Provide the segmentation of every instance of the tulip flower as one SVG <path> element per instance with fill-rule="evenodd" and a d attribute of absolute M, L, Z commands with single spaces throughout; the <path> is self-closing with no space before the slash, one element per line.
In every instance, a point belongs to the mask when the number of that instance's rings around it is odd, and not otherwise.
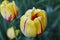
<path fill-rule="evenodd" d="M 18 29 L 15 30 L 15 32 L 13 27 L 9 28 L 8 28 L 7 32 L 7 36 L 11 39 L 14 39 L 17 35 L 18 37 L 19 31 Z"/>
<path fill-rule="evenodd" d="M 27 37 L 35 37 L 40 34 L 45 30 L 47 23 L 47 19 L 45 11 L 40 9 L 37 9 L 33 7 L 33 9 L 31 9 L 27 10 L 25 14 L 20 18 L 21 22 L 20 20 L 20 28 L 23 34 Z"/>
<path fill-rule="evenodd" d="M 11 21 L 15 18 L 16 18 L 18 11 L 18 9 L 14 1 L 10 2 L 6 0 L 4 0 L 0 6 L 1 15 L 2 15 L 5 20 L 10 21 Z"/>

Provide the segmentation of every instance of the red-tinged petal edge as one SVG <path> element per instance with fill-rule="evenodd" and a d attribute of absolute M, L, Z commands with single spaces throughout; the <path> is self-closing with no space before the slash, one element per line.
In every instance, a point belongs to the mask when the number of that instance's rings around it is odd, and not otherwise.
<path fill-rule="evenodd" d="M 41 32 L 43 32 L 42 24 L 40 20 L 41 28 Z"/>
<path fill-rule="evenodd" d="M 6 7 L 4 7 L 4 18 L 6 18 Z"/>
<path fill-rule="evenodd" d="M 37 36 L 42 34 L 43 30 L 41 21 L 40 21 L 41 33 L 36 35 Z"/>
<path fill-rule="evenodd" d="M 26 23 L 28 19 L 28 17 L 25 19 L 24 26 L 23 32 L 25 32 L 26 24 Z"/>
<path fill-rule="evenodd" d="M 11 14 L 8 18 L 8 21 L 11 21 L 12 17 L 12 16 Z"/>

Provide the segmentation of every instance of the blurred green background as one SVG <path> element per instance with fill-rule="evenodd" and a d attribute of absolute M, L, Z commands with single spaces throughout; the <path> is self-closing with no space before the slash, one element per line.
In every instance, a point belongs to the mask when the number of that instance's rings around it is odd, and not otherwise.
<path fill-rule="evenodd" d="M 18 29 L 19 29 L 20 21 L 20 17 L 29 9 L 33 8 L 34 7 L 45 10 L 47 15 L 47 26 L 44 32 L 40 35 L 34 38 L 29 38 L 25 37 L 22 33 L 19 33 L 19 34 L 16 38 L 15 40 L 60 40 L 60 0 L 14 0 L 15 1 L 17 6 L 18 6 L 19 10 L 18 16 L 12 21 L 10 22 L 5 21 L 1 15 L 0 13 L 0 40 L 11 40 L 7 37 L 6 33 L 7 29 L 12 26 L 14 26 Z M 1 4 L 3 0 L 0 0 L 0 4 Z M 12 0 L 8 0 L 11 1 L 12 1 Z"/>

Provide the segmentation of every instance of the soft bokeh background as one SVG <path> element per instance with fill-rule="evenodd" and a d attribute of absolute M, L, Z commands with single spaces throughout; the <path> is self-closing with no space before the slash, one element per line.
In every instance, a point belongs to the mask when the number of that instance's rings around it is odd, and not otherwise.
<path fill-rule="evenodd" d="M 6 32 L 8 28 L 12 26 L 16 26 L 17 29 L 19 29 L 19 27 L 20 17 L 29 9 L 33 7 L 34 7 L 45 10 L 47 15 L 47 26 L 44 32 L 40 35 L 34 38 L 28 38 L 24 36 L 20 31 L 20 35 L 19 33 L 18 37 L 16 37 L 16 40 L 60 40 L 60 0 L 15 0 L 17 7 L 18 5 L 19 11 L 18 15 L 13 21 L 9 22 L 5 21 L 2 17 L 0 13 L 0 40 L 11 40 L 6 36 Z M 1 2 L 4 0 L 0 0 L 0 5 L 1 3 Z M 8 0 L 11 1 L 13 0 Z"/>

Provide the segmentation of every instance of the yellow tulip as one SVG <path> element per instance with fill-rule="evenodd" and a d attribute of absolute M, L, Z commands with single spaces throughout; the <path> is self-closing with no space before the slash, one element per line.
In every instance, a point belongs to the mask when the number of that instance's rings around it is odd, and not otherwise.
<path fill-rule="evenodd" d="M 10 39 L 14 39 L 19 33 L 19 30 L 17 28 L 14 33 L 14 28 L 12 27 L 7 30 L 7 35 Z"/>
<path fill-rule="evenodd" d="M 4 0 L 0 6 L 1 15 L 4 16 L 2 17 L 8 21 L 12 21 L 17 15 L 18 11 L 18 9 L 14 1 L 10 2 L 6 0 Z"/>
<path fill-rule="evenodd" d="M 20 28 L 23 34 L 27 37 L 35 37 L 40 34 L 45 30 L 47 23 L 47 19 L 45 11 L 40 9 L 37 9 L 33 7 L 33 9 L 26 10 L 28 11 L 19 19 L 21 20 L 20 23 Z"/>

